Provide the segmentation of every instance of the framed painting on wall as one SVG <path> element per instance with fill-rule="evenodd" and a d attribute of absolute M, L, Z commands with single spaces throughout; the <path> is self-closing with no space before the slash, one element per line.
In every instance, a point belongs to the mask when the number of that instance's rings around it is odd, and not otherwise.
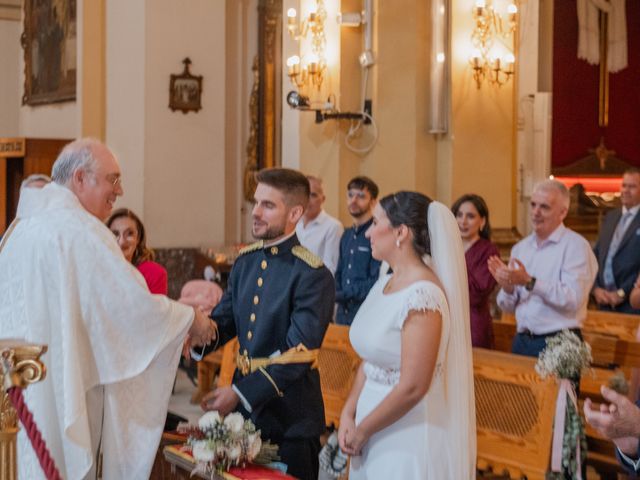
<path fill-rule="evenodd" d="M 24 29 L 21 40 L 24 51 L 25 73 L 24 91 L 22 99 L 22 105 L 39 105 L 76 100 L 76 67 L 77 37 L 76 0 L 24 0 Z"/>

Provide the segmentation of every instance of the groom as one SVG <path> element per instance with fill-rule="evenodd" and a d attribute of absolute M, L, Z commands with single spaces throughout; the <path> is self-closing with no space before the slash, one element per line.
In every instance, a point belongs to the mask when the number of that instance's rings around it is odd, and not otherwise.
<path fill-rule="evenodd" d="M 333 312 L 335 289 L 332 275 L 319 258 L 301 246 L 295 233 L 296 224 L 303 214 L 309 198 L 309 182 L 303 174 L 294 170 L 278 168 L 263 170 L 257 174 L 257 187 L 254 197 L 252 234 L 259 241 L 242 250 L 232 269 L 227 290 L 210 316 L 218 325 L 221 345 L 237 335 L 240 347 L 236 370 L 231 387 L 218 388 L 203 398 L 202 407 L 206 410 L 216 410 L 224 415 L 236 409 L 254 422 L 264 438 L 278 444 L 281 460 L 288 465 L 287 473 L 302 479 L 316 479 L 318 475 L 319 436 L 325 431 L 324 409 L 319 375 L 314 362 Z M 280 357 L 277 364 L 271 363 L 275 357 Z"/>

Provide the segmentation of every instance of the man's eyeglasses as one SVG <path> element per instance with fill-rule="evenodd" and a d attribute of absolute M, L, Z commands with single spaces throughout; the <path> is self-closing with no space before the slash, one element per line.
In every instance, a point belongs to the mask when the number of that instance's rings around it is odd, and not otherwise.
<path fill-rule="evenodd" d="M 106 176 L 106 180 L 114 187 L 115 187 L 122 184 L 122 177 L 118 174 L 111 174 Z"/>
<path fill-rule="evenodd" d="M 366 199 L 366 192 L 361 190 L 349 190 L 347 194 L 348 194 L 348 198 L 351 199 L 355 197 L 362 200 Z"/>

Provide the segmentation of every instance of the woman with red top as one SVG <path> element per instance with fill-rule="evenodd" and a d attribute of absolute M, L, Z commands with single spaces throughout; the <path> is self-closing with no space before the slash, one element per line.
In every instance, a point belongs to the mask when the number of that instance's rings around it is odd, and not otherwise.
<path fill-rule="evenodd" d="M 168 292 L 168 279 L 166 270 L 159 264 L 154 261 L 154 252 L 146 246 L 146 236 L 144 227 L 140 219 L 130 210 L 125 208 L 121 208 L 112 213 L 106 223 L 107 227 L 113 232 L 124 255 L 127 260 L 136 266 L 145 279 L 151 293 L 166 295 Z"/>
<path fill-rule="evenodd" d="M 489 220 L 489 213 L 486 203 L 481 196 L 473 194 L 466 194 L 461 197 L 453 204 L 452 209 L 457 221 L 461 233 L 466 260 L 469 289 L 472 341 L 473 347 L 491 348 L 493 344 L 492 318 L 490 312 L 489 302 L 491 294 L 497 283 L 488 270 L 487 261 L 492 255 L 499 255 L 498 249 L 490 240 L 491 230 Z"/>

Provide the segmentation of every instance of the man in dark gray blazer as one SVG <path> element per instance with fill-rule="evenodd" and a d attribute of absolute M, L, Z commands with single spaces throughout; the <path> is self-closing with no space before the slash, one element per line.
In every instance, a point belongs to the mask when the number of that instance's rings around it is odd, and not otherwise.
<path fill-rule="evenodd" d="M 609 212 L 602 223 L 600 234 L 594 250 L 596 256 L 598 260 L 599 269 L 592 293 L 601 310 L 640 314 L 640 310 L 632 308 L 629 302 L 629 295 L 640 272 L 640 203 L 640 169 L 633 168 L 624 172 L 621 188 L 621 199 L 622 207 Z"/>

